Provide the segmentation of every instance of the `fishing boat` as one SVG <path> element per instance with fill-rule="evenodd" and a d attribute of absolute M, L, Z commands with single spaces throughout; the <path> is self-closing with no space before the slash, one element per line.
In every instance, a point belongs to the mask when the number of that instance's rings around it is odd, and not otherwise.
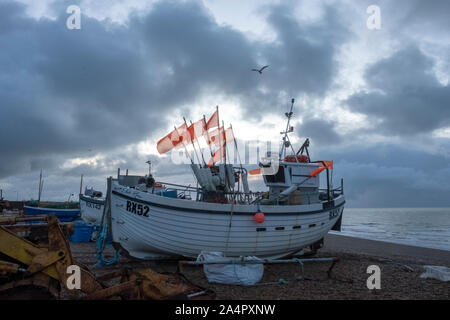
<path fill-rule="evenodd" d="M 47 202 L 29 201 L 24 204 L 24 214 L 30 216 L 55 214 L 60 222 L 70 222 L 74 220 L 80 216 L 79 202 Z"/>
<path fill-rule="evenodd" d="M 81 219 L 88 223 L 100 224 L 104 208 L 105 203 L 105 199 L 102 195 L 102 192 L 94 190 L 93 188 L 89 189 L 86 188 L 84 194 L 79 194 L 80 209 L 80 213 Z"/>
<path fill-rule="evenodd" d="M 80 213 L 81 217 L 85 222 L 95 224 L 100 224 L 102 219 L 103 211 L 104 213 L 105 199 L 101 191 L 94 190 L 93 188 L 88 189 L 86 186 L 84 194 L 79 193 L 80 209 Z M 147 177 L 138 175 L 128 175 L 128 169 L 125 175 L 120 175 L 120 169 L 118 169 L 118 175 L 117 182 L 122 185 L 126 186 L 131 187 L 135 186 L 142 182 Z M 81 185 L 82 183 L 82 178 L 81 179 Z"/>
<path fill-rule="evenodd" d="M 70 200 L 73 195 L 74 194 L 70 194 L 68 200 L 65 202 L 45 202 L 41 201 L 41 194 L 42 196 L 44 182 L 42 168 L 40 172 L 38 195 L 38 200 L 33 200 L 25 202 L 23 208 L 24 214 L 30 216 L 55 214 L 60 222 L 70 222 L 74 220 L 80 216 L 80 212 L 79 203 L 71 201 Z"/>
<path fill-rule="evenodd" d="M 333 189 L 330 182 L 333 161 L 312 161 L 308 152 L 309 142 L 308 138 L 296 153 L 288 138 L 293 129 L 290 125 L 294 103 L 293 98 L 290 110 L 286 115 L 288 119 L 278 155 L 269 153 L 259 163 L 259 168 L 249 172 L 244 167 L 225 163 L 223 156 L 225 149 L 221 147 L 213 154 L 209 164 L 197 164 L 191 160 L 191 168 L 198 183 L 198 188 L 166 183 L 157 183 L 150 172 L 144 183 L 133 186 L 123 186 L 115 179 L 108 179 L 108 196 L 110 200 L 110 220 L 113 243 L 131 256 L 140 259 L 161 259 L 175 257 L 195 258 L 203 251 L 218 251 L 229 257 L 250 256 L 275 259 L 299 253 L 306 248 L 317 250 L 323 243 L 323 238 L 331 229 L 339 231 L 345 202 L 342 179 L 340 187 Z M 176 129 L 158 142 L 158 151 L 165 152 L 181 144 L 185 147 L 200 136 L 207 136 L 207 141 L 212 142 L 210 128 L 219 128 L 219 147 L 231 139 L 235 140 L 234 135 L 229 139 L 227 133 L 219 126 L 218 109 L 208 122 L 203 116 L 201 129 L 184 126 Z M 267 188 L 267 192 L 250 192 L 248 182 L 248 174 L 261 174 Z M 320 173 L 326 171 L 326 188 L 319 188 Z M 196 194 L 195 198 L 187 196 L 187 189 Z M 287 154 L 287 150 L 292 150 L 292 154 Z"/>

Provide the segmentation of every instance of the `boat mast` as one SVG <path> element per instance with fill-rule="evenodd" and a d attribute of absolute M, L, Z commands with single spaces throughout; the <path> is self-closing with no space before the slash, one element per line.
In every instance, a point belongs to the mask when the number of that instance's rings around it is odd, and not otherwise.
<path fill-rule="evenodd" d="M 42 178 L 42 170 L 41 168 L 40 175 L 39 185 L 38 196 L 38 208 L 40 204 L 40 202 L 43 186 L 43 184 L 44 182 Z"/>
<path fill-rule="evenodd" d="M 81 174 L 80 185 L 80 190 L 79 194 L 82 194 L 82 190 L 83 180 L 83 174 Z"/>
<path fill-rule="evenodd" d="M 146 162 L 149 166 L 149 177 L 152 176 L 152 172 L 151 174 L 152 168 L 152 164 L 150 160 L 149 160 Z"/>
<path fill-rule="evenodd" d="M 286 149 L 287 147 L 291 147 L 293 154 L 295 155 L 295 152 L 289 139 L 289 138 L 288 134 L 292 132 L 294 130 L 293 129 L 290 125 L 290 120 L 293 114 L 293 108 L 295 100 L 296 99 L 292 98 L 291 103 L 290 111 L 286 113 L 285 114 L 287 118 L 287 123 L 285 131 L 279 133 L 284 135 L 282 139 L 282 145 L 280 149 L 279 158 L 281 159 L 285 157 L 286 155 Z M 297 162 L 298 162 L 297 158 L 295 157 L 296 161 Z"/>

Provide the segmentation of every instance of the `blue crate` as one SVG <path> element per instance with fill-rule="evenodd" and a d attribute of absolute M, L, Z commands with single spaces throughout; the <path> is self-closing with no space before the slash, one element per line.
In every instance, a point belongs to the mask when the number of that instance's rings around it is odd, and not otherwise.
<path fill-rule="evenodd" d="M 86 223 L 82 221 L 76 221 L 73 235 L 70 236 L 70 241 L 75 242 L 82 242 L 86 243 L 91 241 L 92 233 L 94 229 L 94 226 L 90 224 Z"/>
<path fill-rule="evenodd" d="M 167 190 L 163 192 L 163 196 L 166 197 L 173 198 L 177 198 L 177 190 Z"/>

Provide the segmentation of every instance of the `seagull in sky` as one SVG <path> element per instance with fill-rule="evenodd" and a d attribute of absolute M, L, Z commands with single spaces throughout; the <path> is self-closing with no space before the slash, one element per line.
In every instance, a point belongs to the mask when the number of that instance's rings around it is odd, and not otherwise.
<path fill-rule="evenodd" d="M 269 65 L 265 65 L 267 66 L 264 66 L 260 69 L 253 69 L 250 71 L 255 71 L 260 73 L 261 75 L 262 73 L 262 72 L 265 68 L 269 67 Z"/>

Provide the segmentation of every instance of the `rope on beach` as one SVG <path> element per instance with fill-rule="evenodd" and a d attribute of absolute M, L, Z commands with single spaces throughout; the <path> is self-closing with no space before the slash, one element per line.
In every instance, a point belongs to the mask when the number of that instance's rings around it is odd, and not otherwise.
<path fill-rule="evenodd" d="M 108 234 L 107 222 L 106 227 L 105 222 L 101 228 L 101 231 L 99 236 L 96 242 L 97 253 L 96 254 L 98 261 L 94 266 L 94 267 L 105 266 L 109 266 L 114 264 L 118 261 L 121 251 L 121 249 L 117 250 L 112 260 L 106 260 L 103 255 L 103 252 L 106 246 L 106 242 Z"/>
<path fill-rule="evenodd" d="M 108 178 L 107 193 L 104 210 L 102 217 L 101 227 L 100 234 L 96 242 L 96 255 L 98 262 L 93 267 L 104 266 L 109 266 L 115 264 L 119 259 L 120 254 L 122 249 L 116 250 L 114 257 L 110 260 L 106 260 L 104 257 L 103 252 L 106 246 L 107 239 L 109 234 L 110 234 L 109 229 L 109 224 L 111 220 L 111 199 L 110 195 L 111 191 L 111 178 Z"/>

